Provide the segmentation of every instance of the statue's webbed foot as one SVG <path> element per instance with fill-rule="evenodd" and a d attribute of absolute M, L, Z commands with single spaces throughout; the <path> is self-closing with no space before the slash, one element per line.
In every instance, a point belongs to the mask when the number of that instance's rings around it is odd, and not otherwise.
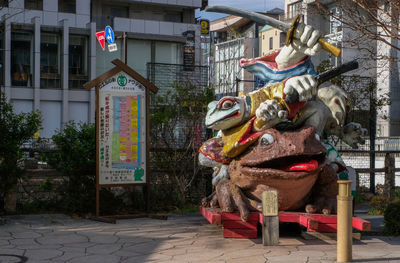
<path fill-rule="evenodd" d="M 216 194 L 218 198 L 218 202 L 221 208 L 222 212 L 234 212 L 235 210 L 239 210 L 240 216 L 242 221 L 247 222 L 249 212 L 248 205 L 249 199 L 242 193 L 241 189 L 234 184 L 230 180 L 222 179 L 216 186 Z"/>

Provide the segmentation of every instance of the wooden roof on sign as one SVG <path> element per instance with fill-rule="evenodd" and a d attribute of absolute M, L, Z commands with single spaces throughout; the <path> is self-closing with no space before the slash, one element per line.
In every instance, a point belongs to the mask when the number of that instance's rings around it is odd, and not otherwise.
<path fill-rule="evenodd" d="M 109 78 L 110 78 L 120 72 L 123 71 L 134 79 L 141 83 L 143 85 L 147 88 L 154 93 L 158 93 L 158 88 L 152 83 L 134 70 L 120 60 L 116 59 L 111 62 L 115 65 L 115 67 L 83 85 L 85 89 L 89 90 L 99 85 L 104 81 Z"/>

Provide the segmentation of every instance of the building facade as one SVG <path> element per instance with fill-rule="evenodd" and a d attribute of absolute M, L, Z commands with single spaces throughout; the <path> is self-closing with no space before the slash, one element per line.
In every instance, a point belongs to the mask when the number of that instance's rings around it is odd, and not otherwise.
<path fill-rule="evenodd" d="M 212 50 L 213 56 L 213 83 L 215 88 L 215 92 L 218 98 L 224 95 L 236 95 L 250 92 L 263 84 L 253 76 L 254 75 L 244 70 L 240 67 L 240 60 L 244 58 L 254 58 L 263 55 L 261 51 L 267 48 L 258 36 L 262 36 L 260 30 L 264 26 L 249 20 L 250 19 L 234 16 L 229 16 L 211 22 L 211 41 L 213 46 Z M 283 13 L 283 10 L 276 8 L 262 14 L 277 18 Z M 279 42 L 280 34 L 272 35 L 273 43 Z M 281 44 L 275 44 L 277 48 Z"/>
<path fill-rule="evenodd" d="M 285 45 L 286 35 L 285 33 L 279 30 L 268 25 L 266 25 L 259 30 L 260 53 L 260 57 L 266 55 L 271 52 L 277 51 L 279 49 L 284 45 Z"/>
<path fill-rule="evenodd" d="M 194 45 L 193 64 L 200 65 L 200 26 L 195 23 L 194 11 L 201 6 L 201 0 L 133 0 L 127 1 L 81 0 L 14 0 L 4 2 L 0 8 L 0 16 L 4 34 L 0 37 L 2 73 L 0 79 L 0 84 L 7 97 L 13 104 L 16 112 L 26 112 L 38 109 L 43 113 L 43 128 L 40 137 L 49 138 L 68 121 L 83 122 L 95 122 L 95 91 L 85 91 L 82 85 L 113 67 L 112 60 L 118 58 L 122 60 L 126 57 L 127 64 L 145 77 L 147 77 L 147 63 L 183 64 L 184 48 L 188 41 L 187 32 L 191 32 Z M 103 51 L 96 38 L 96 32 L 103 30 L 108 24 L 115 32 L 117 51 L 109 52 L 107 48 Z"/>
<path fill-rule="evenodd" d="M 334 67 L 357 58 L 360 66 L 358 70 L 353 71 L 348 75 L 356 75 L 365 80 L 365 83 L 372 81 L 376 83 L 376 87 L 371 94 L 366 94 L 365 98 L 356 102 L 355 109 L 358 116 L 363 115 L 364 122 L 363 126 L 369 128 L 371 120 L 369 98 L 378 99 L 390 94 L 391 104 L 383 107 L 377 111 L 376 122 L 376 136 L 400 136 L 400 89 L 398 61 L 399 56 L 396 50 L 383 42 L 367 38 L 360 37 L 359 33 L 344 25 L 332 16 L 323 16 L 317 9 L 315 0 L 285 0 L 285 17 L 287 21 L 299 13 L 304 15 L 304 22 L 320 30 L 329 42 L 341 48 L 342 51 L 340 57 L 335 57 L 324 51 L 318 56 L 311 58 L 315 66 L 319 65 L 323 61 L 329 61 Z M 389 5 L 379 9 L 386 11 L 376 16 L 385 20 L 384 24 L 389 27 L 393 23 L 398 23 L 398 16 L 385 16 L 390 10 L 390 1 L 382 1 L 382 5 Z M 329 0 L 319 1 L 331 14 L 337 14 L 341 12 L 340 8 L 335 1 Z M 398 47 L 397 39 L 386 37 L 386 42 Z M 371 24 L 371 31 L 379 33 L 383 30 L 379 26 Z M 355 121 L 363 121 L 357 119 Z M 360 88 L 356 86 L 355 89 Z"/>

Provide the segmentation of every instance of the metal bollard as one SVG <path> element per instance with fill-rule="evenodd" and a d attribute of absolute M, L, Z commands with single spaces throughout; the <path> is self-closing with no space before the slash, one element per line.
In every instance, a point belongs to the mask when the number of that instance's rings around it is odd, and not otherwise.
<path fill-rule="evenodd" d="M 352 181 L 348 180 L 338 180 L 339 192 L 337 198 L 337 262 L 352 262 L 352 200 L 353 200 L 351 188 Z"/>

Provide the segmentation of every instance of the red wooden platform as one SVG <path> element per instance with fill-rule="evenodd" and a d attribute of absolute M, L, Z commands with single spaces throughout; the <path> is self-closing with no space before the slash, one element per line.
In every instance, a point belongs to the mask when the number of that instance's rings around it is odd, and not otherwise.
<path fill-rule="evenodd" d="M 228 213 L 221 212 L 219 209 L 205 208 L 201 206 L 200 211 L 205 218 L 212 224 L 221 225 L 223 226 L 223 237 L 242 238 L 257 238 L 257 223 L 262 223 L 262 214 L 258 212 L 250 212 L 248 218 L 248 222 L 241 221 L 240 216 L 238 212 Z M 308 233 L 309 232 L 336 233 L 337 229 L 337 219 L 336 215 L 309 214 L 298 212 L 279 212 L 279 222 L 284 222 L 297 223 L 307 228 Z M 353 217 L 352 224 L 354 228 L 363 231 L 370 231 L 371 227 L 370 222 L 357 217 Z"/>

